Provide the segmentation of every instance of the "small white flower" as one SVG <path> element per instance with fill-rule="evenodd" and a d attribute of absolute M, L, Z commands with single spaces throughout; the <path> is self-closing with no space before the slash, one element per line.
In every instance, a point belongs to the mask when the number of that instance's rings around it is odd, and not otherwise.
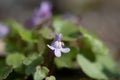
<path fill-rule="evenodd" d="M 65 45 L 63 44 L 65 43 L 61 42 L 62 38 L 62 34 L 56 34 L 55 38 L 51 45 L 46 45 L 52 50 L 53 50 L 56 57 L 61 57 L 61 52 L 66 53 L 67 53 L 71 50 L 69 48 L 65 48 L 61 47 Z"/>

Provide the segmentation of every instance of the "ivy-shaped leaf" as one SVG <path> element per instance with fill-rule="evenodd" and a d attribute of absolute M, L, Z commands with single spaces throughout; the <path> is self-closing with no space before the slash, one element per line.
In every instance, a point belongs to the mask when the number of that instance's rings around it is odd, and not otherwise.
<path fill-rule="evenodd" d="M 55 32 L 60 33 L 62 33 L 64 37 L 63 36 L 63 40 L 70 41 L 76 40 L 79 35 L 80 35 L 78 27 L 76 26 L 72 23 L 68 21 L 64 20 L 63 19 L 59 17 L 55 17 L 53 23 L 53 27 L 55 31 Z"/>
<path fill-rule="evenodd" d="M 46 79 L 44 80 L 55 80 L 57 79 L 53 76 L 49 76 L 51 77 L 46 77 Z"/>
<path fill-rule="evenodd" d="M 83 71 L 85 73 L 90 77 L 96 79 L 100 79 L 107 80 L 108 79 L 106 75 L 102 70 L 102 68 L 101 64 L 97 63 L 91 62 L 86 58 L 82 55 L 80 54 L 78 54 L 77 57 L 77 61 L 79 65 Z"/>
<path fill-rule="evenodd" d="M 22 39 L 28 42 L 37 42 L 37 39 L 34 39 L 32 33 L 33 35 L 33 32 L 26 29 L 21 26 L 21 25 L 14 21 L 10 20 L 7 22 L 7 25 L 11 27 L 11 28 L 14 33 L 18 33 L 21 37 Z"/>
<path fill-rule="evenodd" d="M 23 61 L 25 58 L 26 57 L 22 54 L 18 53 L 12 53 L 14 54 L 9 54 L 6 59 L 6 60 L 7 65 L 14 67 L 12 68 L 17 68 L 22 65 Z"/>
<path fill-rule="evenodd" d="M 25 73 L 28 75 L 33 74 L 35 72 L 36 66 L 40 65 L 43 61 L 43 57 L 41 55 L 35 56 L 37 55 L 34 55 L 30 56 L 23 61 L 23 62 L 26 66 Z M 32 56 L 33 56 L 33 57 L 32 58 Z M 30 60 L 30 61 L 29 62 L 29 60 Z"/>
<path fill-rule="evenodd" d="M 34 54 L 36 53 L 32 54 L 29 54 L 27 58 L 24 59 L 23 64 L 26 65 L 30 65 L 34 60 L 38 58 L 38 54 Z"/>
<path fill-rule="evenodd" d="M 94 36 L 90 33 L 88 33 L 85 29 L 81 28 L 80 27 L 80 31 L 83 35 L 83 41 L 85 45 L 93 51 L 93 53 L 98 54 L 108 54 L 109 50 L 108 49 L 103 43 L 103 42 L 98 39 L 98 38 Z"/>
<path fill-rule="evenodd" d="M 12 67 L 10 67 L 6 65 L 4 60 L 0 59 L 0 80 L 6 79 L 8 76 L 12 71 L 13 70 Z"/>
<path fill-rule="evenodd" d="M 34 80 L 42 80 L 47 76 L 49 71 L 48 68 L 44 67 L 37 66 L 36 68 L 36 72 L 34 74 Z"/>
<path fill-rule="evenodd" d="M 103 55 L 105 56 L 101 55 L 98 55 L 97 58 L 97 62 L 98 62 L 102 65 L 103 65 L 104 72 L 106 73 L 109 78 L 118 77 L 120 76 L 120 70 L 117 64 L 110 54 L 108 55 Z"/>

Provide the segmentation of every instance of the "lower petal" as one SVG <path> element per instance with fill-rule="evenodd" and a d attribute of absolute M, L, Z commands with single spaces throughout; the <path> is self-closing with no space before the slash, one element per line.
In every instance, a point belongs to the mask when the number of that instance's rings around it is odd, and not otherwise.
<path fill-rule="evenodd" d="M 61 57 L 61 51 L 59 50 L 55 50 L 54 52 L 56 57 Z"/>
<path fill-rule="evenodd" d="M 55 48 L 53 46 L 47 45 L 51 50 L 54 50 Z"/>
<path fill-rule="evenodd" d="M 60 50 L 64 53 L 67 53 L 71 50 L 68 48 L 63 48 Z"/>

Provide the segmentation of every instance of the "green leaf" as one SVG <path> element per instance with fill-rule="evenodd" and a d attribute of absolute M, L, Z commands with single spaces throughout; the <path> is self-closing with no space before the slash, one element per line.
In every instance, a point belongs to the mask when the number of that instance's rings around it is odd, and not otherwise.
<path fill-rule="evenodd" d="M 54 61 L 57 67 L 60 68 L 66 67 L 67 68 L 72 68 L 73 64 L 72 66 L 72 62 L 71 59 L 63 55 L 63 56 L 59 58 L 55 58 Z M 68 52 L 68 54 L 69 54 L 69 53 Z"/>
<path fill-rule="evenodd" d="M 11 27 L 14 32 L 14 33 L 18 33 L 21 37 L 22 39 L 28 42 L 37 42 L 37 40 L 33 38 L 32 31 L 30 31 L 22 27 L 21 25 L 14 21 L 11 20 L 7 22 L 7 25 Z"/>
<path fill-rule="evenodd" d="M 13 66 L 11 67 L 16 68 L 22 65 L 23 61 L 25 58 L 26 57 L 22 54 L 16 53 L 12 54 L 9 54 L 6 59 L 6 63 L 10 66 Z"/>
<path fill-rule="evenodd" d="M 63 40 L 70 41 L 76 40 L 80 33 L 79 34 L 79 30 L 77 26 L 76 26 L 72 23 L 68 21 L 64 20 L 59 17 L 55 17 L 54 20 L 53 25 L 53 29 L 54 27 L 55 32 L 60 33 L 62 33 L 64 37 L 63 36 Z"/>
<path fill-rule="evenodd" d="M 71 49 L 69 53 L 62 53 L 62 56 L 59 58 L 55 57 L 54 61 L 57 67 L 60 68 L 64 68 L 62 67 L 68 68 L 72 68 L 73 66 L 74 59 L 75 59 L 78 52 L 76 48 L 72 47 L 69 48 Z"/>
<path fill-rule="evenodd" d="M 49 28 L 42 28 L 40 31 L 40 33 L 44 38 L 49 39 L 53 39 L 54 38 L 53 31 Z"/>
<path fill-rule="evenodd" d="M 77 61 L 79 65 L 83 71 L 84 72 L 90 77 L 96 79 L 104 79 L 104 80 L 108 79 L 104 72 L 102 71 L 102 67 L 99 63 L 95 63 L 91 62 L 82 55 L 80 54 L 78 54 L 77 57 Z"/>
<path fill-rule="evenodd" d="M 44 41 L 46 41 L 43 37 L 39 36 L 39 41 L 37 45 L 38 48 L 37 49 L 39 53 L 39 54 L 43 54 L 45 52 L 46 46 L 46 42 Z"/>
<path fill-rule="evenodd" d="M 13 38 L 8 37 L 5 42 L 6 42 L 6 51 L 9 52 L 13 53 L 18 52 L 22 53 L 26 50 L 29 50 L 29 47 L 26 45 L 28 45 L 25 41 L 21 40 L 19 36 L 15 36 L 17 37 L 11 37 Z M 29 44 L 30 44 L 30 43 L 29 42 Z"/>
<path fill-rule="evenodd" d="M 36 59 L 36 56 L 34 56 L 34 60 L 32 56 L 31 56 L 26 60 L 23 62 L 26 66 L 27 64 L 25 71 L 26 74 L 29 75 L 34 73 L 36 68 L 36 66 L 40 65 L 43 61 L 43 57 L 40 55 L 38 55 Z M 30 61 L 31 62 L 28 61 L 29 59 Z"/>
<path fill-rule="evenodd" d="M 46 79 L 44 80 L 55 80 L 57 79 L 53 76 L 49 76 L 51 77 L 46 77 Z"/>
<path fill-rule="evenodd" d="M 86 57 L 86 58 L 92 62 L 96 61 L 96 54 L 95 54 L 90 50 L 92 49 L 82 48 L 81 47 L 80 52 L 81 54 Z"/>
<path fill-rule="evenodd" d="M 106 73 L 108 77 L 119 77 L 120 75 L 120 70 L 117 64 L 114 59 L 113 59 L 111 55 L 107 55 L 101 56 L 103 55 L 98 55 L 97 57 L 97 61 L 102 65 L 103 65 L 104 72 Z"/>
<path fill-rule="evenodd" d="M 92 53 L 99 54 L 108 54 L 109 50 L 108 49 L 103 43 L 103 42 L 98 39 L 98 38 L 94 36 L 90 33 L 89 33 L 85 30 L 82 28 L 80 28 L 80 31 L 83 35 L 84 36 L 83 39 L 84 44 L 94 52 Z"/>
<path fill-rule="evenodd" d="M 107 69 L 112 70 L 116 69 L 117 65 L 116 63 L 110 55 L 106 55 L 102 56 L 101 55 L 97 56 L 97 58 L 98 62 L 104 65 L 104 67 L 109 68 Z"/>
<path fill-rule="evenodd" d="M 28 65 L 30 65 L 34 60 L 38 58 L 38 54 L 29 54 L 27 58 L 24 59 L 23 64 Z"/>
<path fill-rule="evenodd" d="M 34 74 L 34 80 L 42 80 L 47 76 L 49 71 L 47 67 L 43 67 L 37 66 L 36 68 L 36 72 Z"/>
<path fill-rule="evenodd" d="M 6 79 L 10 73 L 11 73 L 13 69 L 5 64 L 5 61 L 0 59 L 0 80 Z"/>

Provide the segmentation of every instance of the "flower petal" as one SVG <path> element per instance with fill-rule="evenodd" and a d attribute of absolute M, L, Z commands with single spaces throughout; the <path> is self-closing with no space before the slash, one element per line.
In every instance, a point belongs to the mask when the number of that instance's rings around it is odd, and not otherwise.
<path fill-rule="evenodd" d="M 44 12 L 49 12 L 51 10 L 52 6 L 53 5 L 49 2 L 45 1 L 46 2 L 42 2 L 40 8 L 41 11 Z"/>
<path fill-rule="evenodd" d="M 9 28 L 5 25 L 1 23 L 0 24 L 0 38 L 1 38 L 5 36 L 9 33 Z"/>
<path fill-rule="evenodd" d="M 61 51 L 57 49 L 56 48 L 54 52 L 56 57 L 61 57 Z"/>
<path fill-rule="evenodd" d="M 64 53 L 67 53 L 71 50 L 68 48 L 63 48 L 60 50 Z"/>
<path fill-rule="evenodd" d="M 55 48 L 53 46 L 47 45 L 51 50 L 55 50 Z"/>
<path fill-rule="evenodd" d="M 59 34 L 59 39 L 61 42 L 63 35 L 62 34 Z"/>
<path fill-rule="evenodd" d="M 55 41 L 61 41 L 62 39 L 62 34 L 56 34 L 54 40 Z"/>

